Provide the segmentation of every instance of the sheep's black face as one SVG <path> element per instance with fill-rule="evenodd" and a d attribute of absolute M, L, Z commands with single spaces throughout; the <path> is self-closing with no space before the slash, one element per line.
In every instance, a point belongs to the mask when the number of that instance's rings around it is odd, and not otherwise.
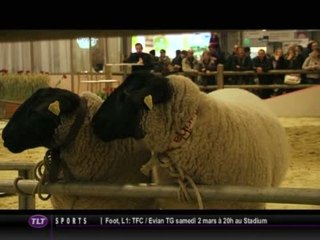
<path fill-rule="evenodd" d="M 4 146 L 14 153 L 18 153 L 31 148 L 42 146 L 49 148 L 51 147 L 52 140 L 55 128 L 59 125 L 61 115 L 75 110 L 79 104 L 80 98 L 75 94 L 66 90 L 55 88 L 45 88 L 37 91 L 19 107 L 3 130 L 2 137 L 4 141 Z M 60 114 L 56 115 L 47 109 L 49 105 L 56 100 L 60 102 Z"/>
<path fill-rule="evenodd" d="M 145 72 L 138 72 L 130 75 L 119 88 L 117 88 L 101 106 L 93 118 L 92 123 L 94 133 L 104 141 L 110 141 L 121 138 L 133 137 L 134 138 L 139 139 L 143 138 L 145 134 L 141 126 L 141 121 L 144 111 L 149 111 L 144 101 L 146 96 L 151 95 L 153 100 L 153 105 L 167 102 L 170 99 L 172 92 L 167 78 L 162 77 L 158 77 L 152 74 Z"/>
<path fill-rule="evenodd" d="M 141 138 L 143 137 L 143 133 L 139 126 L 141 111 L 123 92 L 118 92 L 120 93 L 111 94 L 109 98 L 105 101 L 96 114 L 93 119 L 92 123 L 94 134 L 96 135 L 104 141 L 109 141 L 120 138 L 125 138 L 130 137 Z"/>

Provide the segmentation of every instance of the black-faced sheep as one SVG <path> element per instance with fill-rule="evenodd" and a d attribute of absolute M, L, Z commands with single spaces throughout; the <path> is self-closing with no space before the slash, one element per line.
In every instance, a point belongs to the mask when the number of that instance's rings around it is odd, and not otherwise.
<path fill-rule="evenodd" d="M 65 176 L 63 176 L 65 181 L 88 182 L 102 182 L 115 185 L 136 184 L 149 181 L 147 177 L 143 175 L 140 171 L 141 166 L 148 161 L 151 155 L 143 143 L 132 138 L 123 139 L 106 143 L 102 141 L 94 135 L 90 124 L 92 117 L 102 103 L 102 99 L 94 94 L 86 92 L 81 97 L 69 91 L 56 88 L 46 88 L 37 91 L 19 107 L 4 129 L 2 136 L 4 142 L 4 146 L 14 153 L 18 153 L 28 149 L 43 146 L 50 149 L 55 148 L 60 146 L 60 155 L 65 167 L 69 170 L 64 172 Z M 118 209 L 125 209 L 148 208 L 153 207 L 152 200 L 143 199 L 145 200 L 135 199 L 83 197 L 52 195 L 52 203 L 54 208 L 65 209 Z M 74 136 L 70 139 L 66 140 L 70 130 L 74 124 L 76 118 L 79 116 L 81 103 L 84 103 L 83 123 L 74 129 Z"/>
<path fill-rule="evenodd" d="M 172 75 L 167 78 L 159 77 L 144 72 L 130 75 L 119 88 L 114 91 L 111 95 L 102 105 L 93 118 L 92 123 L 95 134 L 105 141 L 126 137 L 143 138 L 148 147 L 155 152 L 161 162 L 162 157 L 170 160 L 179 167 L 199 185 L 228 185 L 251 186 L 278 186 L 286 172 L 288 164 L 288 143 L 285 131 L 275 116 L 267 109 L 262 100 L 247 91 L 238 89 L 229 89 L 220 90 L 208 95 L 199 91 L 198 87 L 189 79 L 183 76 Z M 204 208 L 247 208 L 251 209 L 264 208 L 265 203 L 228 202 L 224 201 L 204 201 Z M 161 208 L 183 208 L 196 207 L 196 205 L 185 204 L 172 200 L 163 202 Z M 166 175 L 160 182 L 167 183 L 171 181 Z"/>

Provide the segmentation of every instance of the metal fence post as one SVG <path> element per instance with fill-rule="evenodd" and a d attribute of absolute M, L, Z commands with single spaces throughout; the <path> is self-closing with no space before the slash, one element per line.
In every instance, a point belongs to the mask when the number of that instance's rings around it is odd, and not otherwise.
<path fill-rule="evenodd" d="M 19 208 L 20 210 L 25 209 L 35 209 L 35 195 L 25 195 L 19 194 Z M 18 171 L 19 177 L 21 177 L 24 179 L 34 179 L 33 169 L 29 169 L 27 170 L 20 170 Z"/>

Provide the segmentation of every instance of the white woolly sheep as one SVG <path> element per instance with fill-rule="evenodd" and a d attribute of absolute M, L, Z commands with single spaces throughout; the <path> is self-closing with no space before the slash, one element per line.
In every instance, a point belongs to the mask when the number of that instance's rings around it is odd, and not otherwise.
<path fill-rule="evenodd" d="M 198 185 L 235 185 L 242 186 L 271 187 L 278 186 L 285 174 L 288 166 L 288 140 L 284 129 L 274 115 L 267 109 L 262 100 L 247 91 L 238 89 L 229 89 L 219 90 L 211 94 L 200 93 L 198 86 L 185 76 L 173 75 L 165 78 L 146 73 L 137 73 L 129 76 L 119 88 L 114 91 L 111 95 L 102 105 L 93 118 L 92 123 L 95 134 L 105 141 L 126 137 L 143 138 L 147 146 L 158 156 L 160 161 L 165 157 L 181 168 Z M 204 208 L 243 209 L 250 209 L 265 208 L 265 203 L 258 203 L 215 201 L 204 201 Z M 166 200 L 161 204 L 161 208 L 195 208 L 197 205 L 179 203 L 175 200 L 170 201 Z M 160 183 L 165 184 L 173 181 L 166 173 L 165 177 L 160 178 Z"/>
<path fill-rule="evenodd" d="M 136 184 L 149 181 L 147 177 L 143 175 L 140 171 L 141 166 L 148 161 L 151 155 L 143 143 L 132 138 L 127 138 L 106 143 L 97 138 L 93 133 L 90 123 L 93 116 L 103 101 L 101 98 L 92 93 L 86 92 L 81 97 L 69 91 L 56 88 L 46 88 L 37 91 L 19 107 L 3 131 L 4 146 L 14 153 L 18 153 L 31 148 L 42 146 L 49 148 L 49 149 L 61 146 L 60 151 L 61 160 L 63 163 L 63 177 L 65 182 L 71 181 L 80 182 L 102 182 L 115 185 Z M 84 197 L 53 195 L 51 201 L 54 207 L 58 209 L 140 209 L 153 207 L 152 199 L 146 199 L 101 198 L 93 197 Z M 85 105 L 88 107 L 84 113 L 84 121 L 75 131 L 75 136 L 65 142 L 71 128 L 80 112 L 79 109 L 84 99 L 86 100 Z"/>

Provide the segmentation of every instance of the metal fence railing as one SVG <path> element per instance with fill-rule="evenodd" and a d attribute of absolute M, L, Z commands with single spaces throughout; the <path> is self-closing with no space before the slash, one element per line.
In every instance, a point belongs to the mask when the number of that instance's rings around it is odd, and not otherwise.
<path fill-rule="evenodd" d="M 257 202 L 287 203 L 302 204 L 320 205 L 320 189 L 300 188 L 283 188 L 263 187 L 241 186 L 198 186 L 198 188 L 203 200 L 225 200 L 234 201 Z M 148 184 L 138 185 L 110 186 L 103 183 L 70 183 L 66 184 L 57 183 L 53 184 L 49 184 L 42 187 L 43 193 L 52 194 L 66 194 L 80 196 L 105 197 L 155 198 L 176 198 L 179 188 L 175 186 L 168 186 L 146 185 Z M 26 193 L 32 194 L 35 187 L 38 183 L 36 180 L 20 180 L 18 183 L 18 188 Z M 4 191 L 10 193 L 15 193 L 14 180 L 0 180 L 0 191 Z M 190 189 L 191 196 L 195 196 L 194 190 Z"/>
<path fill-rule="evenodd" d="M 0 161 L 0 171 L 18 171 L 18 176 L 24 179 L 34 179 L 34 172 L 35 164 L 18 161 Z M 35 209 L 35 196 L 31 194 L 29 195 L 23 195 L 19 194 L 19 209 Z M 14 185 L 13 184 L 11 190 L 5 189 L 0 188 L 0 192 L 9 193 L 17 193 L 14 189 Z"/>

